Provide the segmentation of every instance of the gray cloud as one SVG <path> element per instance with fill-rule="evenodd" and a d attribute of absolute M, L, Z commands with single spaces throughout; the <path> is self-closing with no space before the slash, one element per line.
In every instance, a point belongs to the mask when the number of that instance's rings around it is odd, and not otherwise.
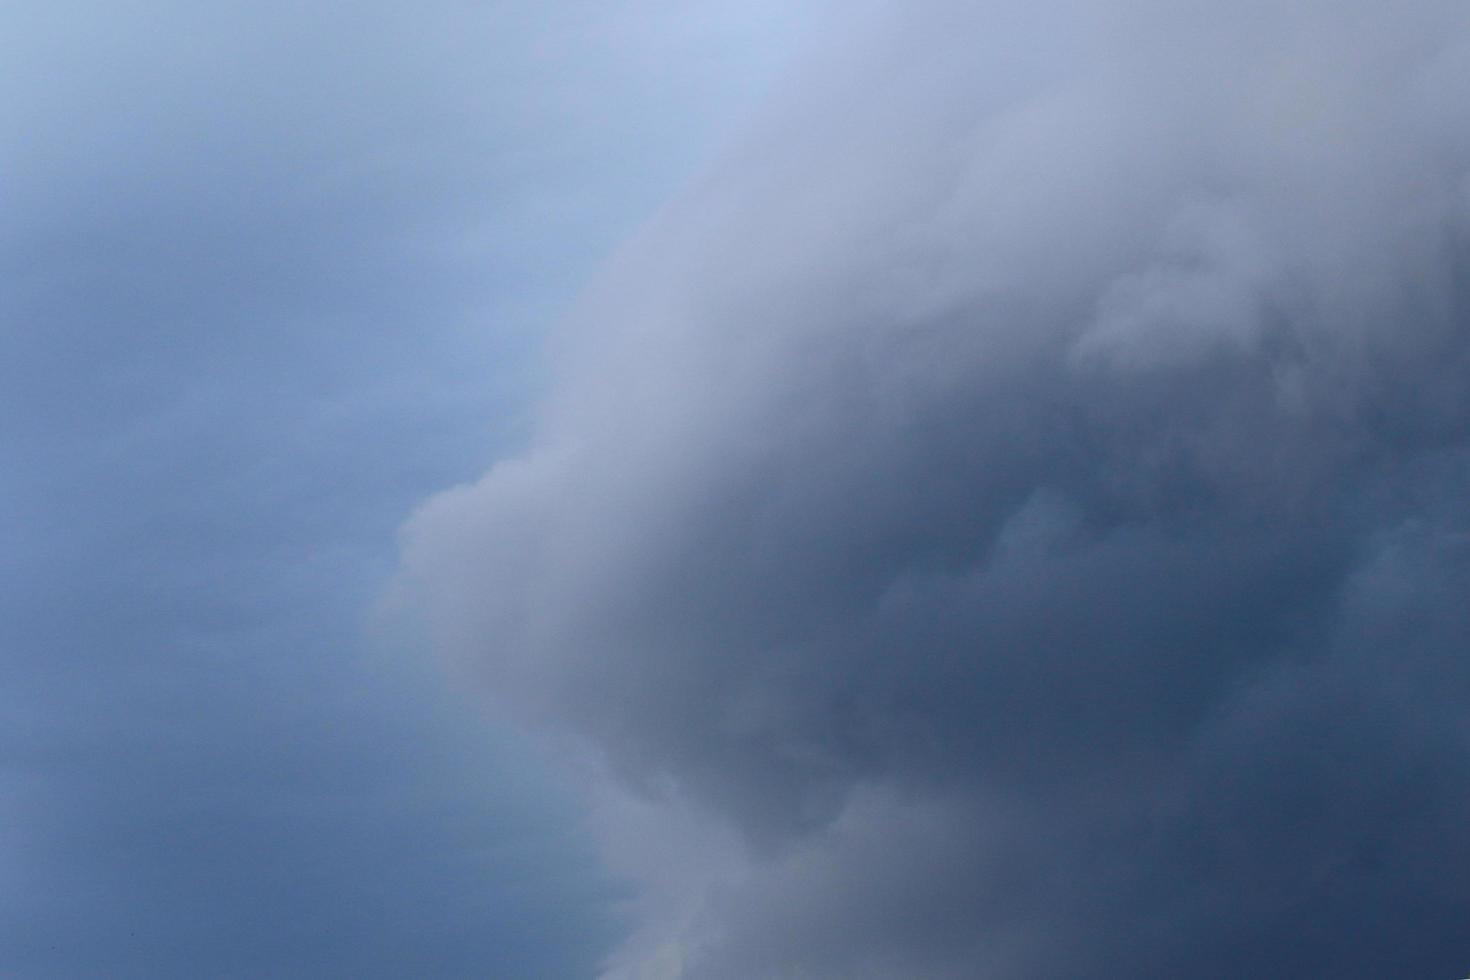
<path fill-rule="evenodd" d="M 1465 723 L 1470 450 L 1470 127 L 1470 19 L 1453 3 L 1078 3 L 920 4 L 873 15 L 879 40 L 841 41 L 740 145 L 623 252 L 584 299 L 529 452 L 426 504 L 405 530 L 403 590 L 509 711 L 589 745 L 608 781 L 602 816 L 610 863 L 643 883 L 640 928 L 608 967 L 608 978 L 1452 976 L 1464 971 L 1470 750 Z"/>

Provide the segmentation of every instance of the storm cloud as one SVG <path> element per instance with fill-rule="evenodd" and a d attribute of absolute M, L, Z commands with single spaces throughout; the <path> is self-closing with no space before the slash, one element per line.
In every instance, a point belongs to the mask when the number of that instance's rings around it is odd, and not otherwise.
<path fill-rule="evenodd" d="M 1448 2 L 928 2 L 874 7 L 809 63 L 747 135 L 619 255 L 589 289 L 555 352 L 556 377 L 527 452 L 426 503 L 405 529 L 401 588 L 440 642 L 511 715 L 586 749 L 594 760 L 607 862 L 640 884 L 637 930 L 605 968 L 608 979 L 1461 976 L 1470 957 L 1470 660 L 1470 11 Z"/>

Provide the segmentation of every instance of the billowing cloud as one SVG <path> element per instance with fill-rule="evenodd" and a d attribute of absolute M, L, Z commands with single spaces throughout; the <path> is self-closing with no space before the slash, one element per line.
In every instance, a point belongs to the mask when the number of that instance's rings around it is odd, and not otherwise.
<path fill-rule="evenodd" d="M 529 451 L 426 503 L 406 529 L 403 583 L 439 638 L 510 711 L 592 748 L 606 778 L 602 822 L 611 864 L 643 883 L 640 928 L 608 966 L 609 979 L 1456 976 L 1469 952 L 1470 661 L 1470 123 L 1470 11 L 1453 2 L 963 3 L 934 0 L 875 13 L 860 37 L 840 38 L 748 138 L 624 251 L 589 292 L 557 355 L 559 374 Z"/>

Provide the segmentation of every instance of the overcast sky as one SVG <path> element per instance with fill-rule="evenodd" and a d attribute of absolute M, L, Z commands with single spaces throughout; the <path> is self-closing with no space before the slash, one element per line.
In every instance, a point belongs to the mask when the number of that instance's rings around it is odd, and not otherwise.
<path fill-rule="evenodd" d="M 0 12 L 0 975 L 19 980 L 493 977 L 515 980 L 1032 980 L 1464 977 L 1470 953 L 1470 184 L 1470 12 L 1460 0 L 969 0 L 326 3 L 16 0 Z"/>
<path fill-rule="evenodd" d="M 480 709 L 436 651 L 370 626 L 371 610 L 394 567 L 396 528 L 420 500 L 524 444 L 532 395 L 542 388 L 541 340 L 600 262 L 727 141 L 806 33 L 813 4 L 519 2 L 333 3 L 16 0 L 0 8 L 0 737 L 0 974 L 12 978 L 589 977 L 627 926 L 615 904 L 629 892 L 597 859 L 574 791 Z"/>

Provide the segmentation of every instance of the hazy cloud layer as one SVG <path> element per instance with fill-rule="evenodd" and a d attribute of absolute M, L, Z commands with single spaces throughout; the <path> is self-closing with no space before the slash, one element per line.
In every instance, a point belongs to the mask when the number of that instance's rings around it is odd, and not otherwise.
<path fill-rule="evenodd" d="M 323 3 L 274 0 L 10 0 L 0 5 L 0 861 L 0 975 L 9 980 L 205 980 L 549 978 L 589 976 L 615 934 L 605 910 L 615 890 L 597 866 L 579 818 L 530 755 L 453 698 L 432 660 L 363 643 L 363 614 L 394 569 L 394 530 L 414 504 L 523 438 L 520 404 L 539 384 L 533 340 L 595 261 L 666 195 L 774 68 L 808 5 L 517 0 Z"/>
<path fill-rule="evenodd" d="M 643 883 L 640 929 L 608 968 L 616 979 L 1459 976 L 1470 953 L 1470 725 L 1470 384 L 1470 16 L 1458 2 L 930 3 L 874 11 L 861 37 L 839 38 L 756 130 L 624 252 L 586 296 L 529 453 L 429 502 L 407 527 L 404 583 L 441 637 L 515 713 L 592 746 L 608 779 L 602 816 L 610 863 Z"/>

